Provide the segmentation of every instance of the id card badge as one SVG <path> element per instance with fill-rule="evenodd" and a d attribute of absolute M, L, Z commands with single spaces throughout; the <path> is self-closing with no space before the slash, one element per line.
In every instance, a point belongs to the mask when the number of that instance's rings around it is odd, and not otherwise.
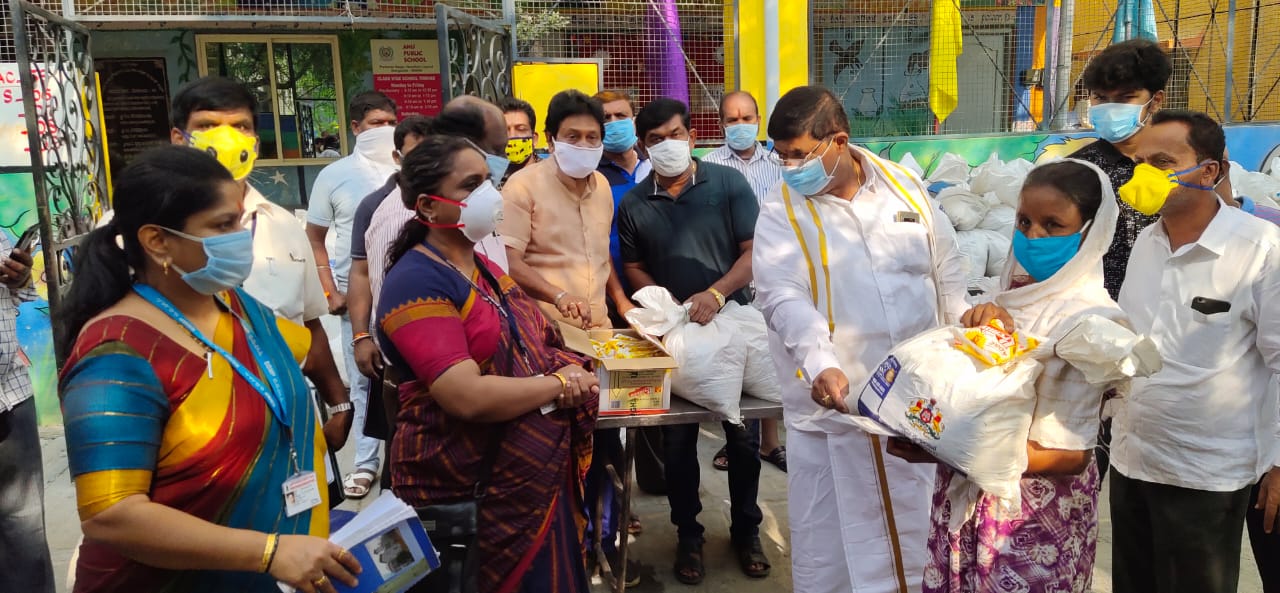
<path fill-rule="evenodd" d="M 551 413 L 558 409 L 558 404 L 554 401 L 545 404 L 540 407 L 540 411 L 544 416 Z M 535 377 L 542 377 L 547 376 L 544 374 L 539 374 Z"/>
<path fill-rule="evenodd" d="M 285 481 L 282 488 L 285 502 L 286 517 L 292 517 L 320 505 L 322 501 L 321 493 L 315 472 L 301 472 L 292 476 Z"/>
<path fill-rule="evenodd" d="M 895 219 L 896 222 L 920 223 L 920 217 L 918 213 L 911 211 L 901 211 L 896 214 Z"/>

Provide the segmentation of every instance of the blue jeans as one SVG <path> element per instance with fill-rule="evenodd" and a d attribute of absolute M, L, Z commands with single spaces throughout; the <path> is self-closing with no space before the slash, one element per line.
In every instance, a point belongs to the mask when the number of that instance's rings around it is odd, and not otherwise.
<path fill-rule="evenodd" d="M 354 359 L 354 347 L 351 343 L 353 336 L 349 315 L 345 314 L 341 316 L 342 354 L 349 385 L 349 396 L 353 406 L 353 421 L 349 439 L 355 440 L 356 448 L 354 461 L 355 469 L 367 469 L 376 472 L 379 467 L 379 448 L 382 441 L 365 435 L 363 430 L 368 410 L 370 379 L 361 373 Z"/>
<path fill-rule="evenodd" d="M 0 591 L 13 592 L 54 593 L 54 580 L 45 531 L 43 495 L 43 470 L 34 399 L 28 399 L 1 416 L 0 421 L 8 424 L 8 435 L 0 443 L 0 551 Z"/>
<path fill-rule="evenodd" d="M 664 445 L 665 471 L 672 522 L 677 528 L 679 540 L 701 538 L 705 530 L 696 518 L 703 508 L 699 495 L 701 465 L 697 457 L 697 442 L 700 426 L 696 424 L 662 426 Z M 726 421 L 722 425 L 726 437 L 729 462 L 728 478 L 731 507 L 731 538 L 737 544 L 756 538 L 763 515 L 757 503 L 761 465 L 759 454 L 759 421 L 748 421 L 745 427 L 738 427 Z"/>

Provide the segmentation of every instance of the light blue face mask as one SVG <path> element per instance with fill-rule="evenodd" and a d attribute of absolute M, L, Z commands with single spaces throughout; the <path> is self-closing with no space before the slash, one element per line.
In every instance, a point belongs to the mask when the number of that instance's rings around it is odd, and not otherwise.
<path fill-rule="evenodd" d="M 1089 120 L 1099 137 L 1112 143 L 1124 141 L 1136 134 L 1143 125 L 1141 118 L 1142 111 L 1150 102 L 1139 105 L 1124 103 L 1105 103 L 1089 107 Z"/>
<path fill-rule="evenodd" d="M 208 237 L 199 237 L 164 227 L 159 227 L 173 235 L 202 244 L 207 260 L 204 266 L 199 269 L 188 272 L 182 270 L 175 265 L 171 267 L 182 274 L 182 279 L 193 289 L 202 294 L 212 295 L 238 287 L 249 277 L 253 264 L 253 236 L 250 230 L 245 230 Z"/>
<path fill-rule="evenodd" d="M 615 153 L 622 153 L 632 148 L 638 140 L 633 119 L 628 118 L 605 123 L 604 130 L 603 148 L 606 152 Z"/>
<path fill-rule="evenodd" d="M 496 186 L 501 183 L 507 169 L 511 163 L 507 157 L 490 154 L 485 152 L 486 163 L 489 169 L 492 183 Z"/>
<path fill-rule="evenodd" d="M 782 177 L 785 183 L 796 191 L 806 196 L 813 196 L 818 195 L 825 190 L 835 176 L 827 172 L 822 160 L 826 153 L 835 142 L 831 142 L 821 154 L 796 167 L 785 167 L 782 172 Z"/>
<path fill-rule="evenodd" d="M 1079 232 L 1069 235 L 1044 237 L 1033 239 L 1029 238 L 1020 230 L 1015 229 L 1012 244 L 1014 257 L 1027 273 L 1038 282 L 1042 282 L 1050 278 L 1069 262 L 1078 252 L 1082 242 L 1083 234 L 1090 224 L 1086 223 Z"/>
<path fill-rule="evenodd" d="M 736 124 L 725 127 L 726 144 L 732 149 L 738 151 L 744 151 L 756 144 L 759 129 L 758 124 Z"/>

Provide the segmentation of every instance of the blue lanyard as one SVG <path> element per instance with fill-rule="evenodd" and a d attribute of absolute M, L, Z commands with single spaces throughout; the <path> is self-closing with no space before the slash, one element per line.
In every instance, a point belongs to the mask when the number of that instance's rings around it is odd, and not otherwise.
<path fill-rule="evenodd" d="M 255 338 L 251 328 L 241 320 L 240 321 L 253 356 L 267 379 L 266 383 L 231 354 L 204 335 L 166 298 L 152 287 L 142 284 L 136 284 L 132 287 L 138 295 L 159 309 L 179 324 L 195 338 L 211 350 L 225 359 L 233 369 L 261 395 L 272 413 L 285 429 L 289 431 L 290 423 L 284 409 L 282 398 L 286 392 L 273 362 L 267 356 Z M 233 313 L 233 317 L 240 318 Z"/>

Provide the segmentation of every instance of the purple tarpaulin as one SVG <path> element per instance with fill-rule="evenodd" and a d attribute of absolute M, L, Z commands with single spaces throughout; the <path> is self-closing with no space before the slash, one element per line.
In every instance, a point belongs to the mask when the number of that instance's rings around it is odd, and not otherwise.
<path fill-rule="evenodd" d="M 687 74 L 682 48 L 682 38 L 678 11 L 675 0 L 653 0 L 649 3 L 651 9 L 646 14 L 646 37 L 652 40 L 647 49 L 646 64 L 649 78 L 657 82 L 655 90 L 659 97 L 669 97 L 689 103 L 689 94 Z"/>

